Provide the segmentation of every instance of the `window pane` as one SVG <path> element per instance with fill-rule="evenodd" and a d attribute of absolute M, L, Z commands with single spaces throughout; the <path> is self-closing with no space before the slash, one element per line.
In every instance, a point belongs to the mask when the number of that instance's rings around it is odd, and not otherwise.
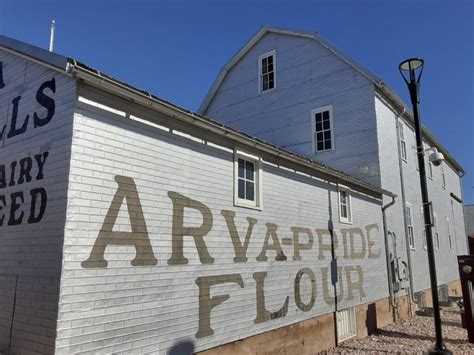
<path fill-rule="evenodd" d="M 317 145 L 317 150 L 320 151 L 324 150 L 324 144 L 321 140 L 321 142 L 318 142 Z"/>
<path fill-rule="evenodd" d="M 342 204 L 346 204 L 346 193 L 345 191 L 341 191 L 339 192 L 340 198 L 340 203 Z"/>
<path fill-rule="evenodd" d="M 268 62 L 268 64 L 273 64 L 273 56 L 270 56 L 266 58 Z"/>
<path fill-rule="evenodd" d="M 273 65 L 271 62 L 268 66 L 268 72 L 273 72 Z"/>
<path fill-rule="evenodd" d="M 322 130 L 323 125 L 321 124 L 323 123 L 320 122 L 316 123 L 316 130 L 317 132 Z"/>
<path fill-rule="evenodd" d="M 325 120 L 329 120 L 329 111 L 324 111 L 323 114 L 323 119 Z"/>
<path fill-rule="evenodd" d="M 249 180 L 254 181 L 254 163 L 250 162 L 251 161 L 246 161 L 246 179 Z"/>
<path fill-rule="evenodd" d="M 325 143 L 325 148 L 326 150 L 331 149 L 331 142 L 330 140 L 326 140 Z"/>
<path fill-rule="evenodd" d="M 341 217 L 346 218 L 347 218 L 347 206 L 345 205 L 341 205 Z"/>
<path fill-rule="evenodd" d="M 325 140 L 329 140 L 331 139 L 331 135 L 330 131 L 325 131 L 324 134 L 324 138 Z"/>
<path fill-rule="evenodd" d="M 270 80 L 268 84 L 268 89 L 273 89 L 274 87 L 274 81 L 272 80 Z"/>
<path fill-rule="evenodd" d="M 323 125 L 324 129 L 330 129 L 330 122 L 328 121 L 324 121 Z"/>
<path fill-rule="evenodd" d="M 324 140 L 324 136 L 322 132 L 318 133 L 317 134 L 317 141 L 318 143 L 323 141 Z"/>
<path fill-rule="evenodd" d="M 241 179 L 238 179 L 238 197 L 243 199 L 244 197 L 245 199 L 245 181 Z"/>
<path fill-rule="evenodd" d="M 244 197 L 248 200 L 254 201 L 254 188 L 255 184 L 253 182 L 247 181 L 246 184 L 246 197 Z"/>
<path fill-rule="evenodd" d="M 244 160 L 239 158 L 238 161 L 238 177 L 244 178 L 242 177 L 246 176 L 244 174 L 244 166 L 245 162 Z"/>
<path fill-rule="evenodd" d="M 275 73 L 271 72 L 269 74 L 268 73 L 269 81 L 273 81 L 274 79 L 274 74 Z"/>
<path fill-rule="evenodd" d="M 316 121 L 317 123 L 322 121 L 322 117 L 321 113 L 317 113 L 315 116 Z"/>

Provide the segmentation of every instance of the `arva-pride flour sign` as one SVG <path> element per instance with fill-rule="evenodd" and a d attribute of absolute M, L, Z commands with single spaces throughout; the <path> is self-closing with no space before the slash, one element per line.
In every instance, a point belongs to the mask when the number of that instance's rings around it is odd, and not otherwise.
<path fill-rule="evenodd" d="M 40 181 L 45 179 L 44 169 L 49 155 L 48 150 L 38 154 L 28 155 L 9 161 L 6 154 L 2 154 L 2 160 L 0 164 L 0 226 L 6 225 L 11 226 L 25 224 L 33 224 L 41 221 L 46 211 L 47 205 L 47 190 L 43 187 L 28 188 L 28 183 Z M 22 116 L 18 115 L 22 104 L 30 107 L 32 103 L 26 102 L 21 94 L 13 95 L 10 102 L 1 109 L 0 123 L 4 123 L 0 128 L 0 138 L 4 152 L 8 150 L 8 146 L 13 139 L 20 139 L 30 131 L 49 125 L 55 114 L 55 104 L 54 95 L 56 91 L 55 76 L 39 83 L 35 93 L 35 100 L 40 109 Z M 6 92 L 9 88 L 5 82 L 4 63 L 0 60 L 0 96 L 3 90 L 4 97 L 9 97 Z M 2 195 L 1 191 L 8 188 L 10 192 Z M 28 144 L 24 142 L 15 144 Z"/>
<path fill-rule="evenodd" d="M 364 270 L 361 264 L 365 260 L 378 259 L 382 256 L 379 244 L 379 228 L 377 224 L 370 224 L 360 228 L 343 228 L 338 231 L 304 226 L 279 227 L 279 224 L 270 221 L 265 223 L 265 236 L 261 240 L 260 253 L 251 261 L 247 254 L 250 243 L 260 236 L 254 236 L 255 227 L 260 223 L 256 218 L 246 217 L 247 224 L 243 226 L 236 226 L 236 212 L 229 210 L 212 211 L 207 205 L 177 192 L 169 191 L 167 195 L 172 210 L 171 233 L 171 253 L 167 261 L 168 267 L 189 264 L 185 238 L 192 238 L 201 264 L 206 265 L 214 264 L 219 255 L 212 255 L 206 238 L 212 230 L 218 219 L 225 222 L 232 247 L 233 255 L 232 262 L 235 263 L 237 272 L 198 277 L 194 280 L 199 291 L 198 304 L 198 322 L 195 337 L 202 338 L 215 334 L 211 324 L 211 311 L 217 306 L 227 301 L 232 295 L 225 293 L 215 294 L 215 286 L 226 284 L 234 284 L 244 289 L 250 283 L 255 284 L 255 314 L 254 323 L 258 324 L 287 316 L 290 305 L 290 294 L 286 297 L 280 308 L 274 311 L 267 310 L 266 304 L 265 284 L 268 268 L 252 273 L 253 280 L 244 280 L 242 274 L 238 272 L 239 267 L 249 263 L 265 265 L 269 261 L 299 265 L 304 259 L 334 266 L 336 270 L 326 267 L 312 268 L 303 266 L 292 276 L 294 303 L 297 308 L 303 312 L 311 311 L 318 301 L 333 306 L 335 302 L 333 283 L 338 283 L 337 299 L 361 300 L 366 297 Z M 81 264 L 83 268 L 106 268 L 108 264 L 106 257 L 106 248 L 110 245 L 134 246 L 137 256 L 130 262 L 134 266 L 156 266 L 158 261 L 149 239 L 146 220 L 135 181 L 129 177 L 117 175 L 114 179 L 118 185 L 103 223 L 88 257 Z M 126 203 L 132 232 L 113 231 L 122 202 Z M 189 226 L 186 220 L 186 210 L 191 210 L 201 216 L 203 222 L 198 226 Z M 337 267 L 330 261 L 336 251 L 342 258 L 355 263 Z M 306 289 L 310 288 L 309 297 L 303 298 L 301 292 L 303 281 Z M 292 246 L 292 254 L 285 253 L 282 245 Z M 317 288 L 322 289 L 323 300 L 317 300 Z M 292 238 L 281 238 L 278 234 L 289 232 Z M 246 230 L 245 235 L 239 234 L 238 230 Z M 336 273 L 338 281 L 332 279 Z"/>

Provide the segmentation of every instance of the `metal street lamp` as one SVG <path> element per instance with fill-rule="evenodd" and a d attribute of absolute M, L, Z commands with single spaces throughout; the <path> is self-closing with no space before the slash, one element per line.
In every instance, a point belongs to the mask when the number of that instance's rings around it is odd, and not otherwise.
<path fill-rule="evenodd" d="M 426 232 L 427 248 L 429 265 L 431 288 L 434 316 L 436 337 L 436 341 L 434 349 L 430 350 L 430 354 L 452 354 L 443 343 L 441 321 L 439 304 L 437 279 L 432 234 L 432 216 L 431 203 L 429 200 L 428 194 L 422 137 L 421 125 L 419 115 L 419 85 L 423 70 L 424 60 L 419 58 L 411 58 L 400 63 L 399 68 L 401 74 L 408 87 L 413 108 L 416 138 L 417 152 L 422 197 L 424 220 Z"/>

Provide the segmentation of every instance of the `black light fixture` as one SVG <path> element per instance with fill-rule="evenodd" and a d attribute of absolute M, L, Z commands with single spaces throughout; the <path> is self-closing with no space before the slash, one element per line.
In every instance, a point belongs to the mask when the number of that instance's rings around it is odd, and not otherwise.
<path fill-rule="evenodd" d="M 419 115 L 419 84 L 423 72 L 424 60 L 419 58 L 411 58 L 399 63 L 399 69 L 401 74 L 408 87 L 413 108 L 414 124 L 415 122 L 416 144 L 423 208 L 424 221 L 425 225 L 428 257 L 432 299 L 435 325 L 436 339 L 435 347 L 428 352 L 431 354 L 452 354 L 452 352 L 445 347 L 442 336 L 442 326 L 441 322 L 435 259 L 432 235 L 432 207 L 428 195 L 422 136 L 421 125 Z"/>

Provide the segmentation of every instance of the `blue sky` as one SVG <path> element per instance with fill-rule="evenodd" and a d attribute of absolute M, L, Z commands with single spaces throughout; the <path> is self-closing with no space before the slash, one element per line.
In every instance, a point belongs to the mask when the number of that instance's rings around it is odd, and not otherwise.
<path fill-rule="evenodd" d="M 416 0 L 300 1 L 296 0 L 264 1 L 259 0 L 205 1 L 192 0 L 164 1 L 118 1 L 83 0 L 74 2 L 58 1 L 40 1 L 0 0 L 0 33 L 45 48 L 49 45 L 49 22 L 53 17 L 56 21 L 55 51 L 75 58 L 129 83 L 152 92 L 179 105 L 196 110 L 221 67 L 263 24 L 267 25 L 318 32 L 344 52 L 387 82 L 404 101 L 409 104 L 408 91 L 398 72 L 398 63 L 408 57 L 423 57 L 425 61 L 421 92 L 421 115 L 424 122 L 463 166 L 468 174 L 463 179 L 465 203 L 474 203 L 474 145 L 472 137 L 474 132 L 474 70 L 474 9 L 472 0 Z"/>

